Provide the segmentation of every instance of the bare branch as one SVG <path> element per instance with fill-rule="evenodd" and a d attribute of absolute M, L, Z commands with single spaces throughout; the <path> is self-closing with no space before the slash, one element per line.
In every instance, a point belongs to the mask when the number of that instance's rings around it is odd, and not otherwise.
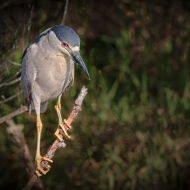
<path fill-rule="evenodd" d="M 30 31 L 31 27 L 32 17 L 34 9 L 34 4 L 31 5 L 30 17 L 29 15 L 28 26 L 28 33 Z"/>
<path fill-rule="evenodd" d="M 66 0 L 65 5 L 63 16 L 62 20 L 61 25 L 64 25 L 65 24 L 65 20 L 67 12 L 69 0 Z"/>
<path fill-rule="evenodd" d="M 16 83 L 20 81 L 21 81 L 21 77 L 20 77 L 18 78 L 17 78 L 9 82 L 5 82 L 1 84 L 0 83 L 0 88 L 4 86 L 8 86 Z"/>
<path fill-rule="evenodd" d="M 5 116 L 1 118 L 0 119 L 0 124 L 18 115 L 19 115 L 28 110 L 29 109 L 25 106 L 21 106 L 20 108 L 15 111 L 11 112 L 13 113 L 8 114 Z"/>
<path fill-rule="evenodd" d="M 12 135 L 17 144 L 20 149 L 21 155 L 23 158 L 26 170 L 28 174 L 29 178 L 31 178 L 35 170 L 35 166 L 33 162 L 27 145 L 25 139 L 23 132 L 22 133 L 24 126 L 21 124 L 15 124 L 13 120 L 12 119 L 5 122 L 10 126 L 7 128 L 7 132 Z M 40 180 L 38 180 L 36 184 L 35 182 L 35 187 L 38 189 L 44 189 L 43 186 L 42 181 Z"/>
<path fill-rule="evenodd" d="M 13 99 L 22 93 L 20 92 L 22 91 L 19 92 L 12 96 L 2 101 L 0 101 L 0 105 L 9 101 Z"/>
<path fill-rule="evenodd" d="M 20 71 L 18 71 L 12 76 L 8 79 L 7 80 L 7 81 L 1 84 L 0 83 L 0 88 L 4 86 L 6 86 L 7 82 L 8 84 L 10 80 L 11 81 L 14 77 L 18 76 L 21 72 L 21 69 L 18 70 Z M 18 82 L 18 81 L 17 80 L 17 82 Z M 14 84 L 14 83 L 13 82 L 13 84 Z"/>
<path fill-rule="evenodd" d="M 76 117 L 78 113 L 81 109 L 82 102 L 87 93 L 87 88 L 86 88 L 83 86 L 80 93 L 75 101 L 75 103 L 71 113 L 70 114 L 67 120 L 68 125 L 70 125 L 73 121 L 75 117 Z M 56 139 L 47 152 L 48 153 L 44 156 L 47 158 L 52 159 L 57 149 L 61 147 L 63 148 L 67 145 L 62 140 L 60 143 L 59 139 Z M 38 178 L 38 177 L 35 172 L 32 177 L 26 185 L 23 190 L 30 190 L 34 184 L 35 182 Z M 58 129 L 60 133 L 60 134 L 64 139 L 65 137 L 64 132 L 60 128 L 58 125 Z M 43 168 L 47 168 L 46 166 L 48 165 L 48 161 L 42 161 L 41 165 L 42 165 Z M 69 129 L 65 123 L 64 125 L 65 129 Z"/>
<path fill-rule="evenodd" d="M 21 67 L 21 64 L 19 63 L 14 62 L 8 59 L 7 61 L 12 64 L 17 66 Z"/>

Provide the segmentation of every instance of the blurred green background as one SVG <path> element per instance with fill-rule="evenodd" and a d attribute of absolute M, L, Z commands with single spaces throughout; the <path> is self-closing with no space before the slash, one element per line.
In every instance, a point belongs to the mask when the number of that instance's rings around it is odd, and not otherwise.
<path fill-rule="evenodd" d="M 70 112 L 75 99 L 84 84 L 88 89 L 88 93 L 84 100 L 83 109 L 72 125 L 73 129 L 69 133 L 74 139 L 64 141 L 67 145 L 65 149 L 61 149 L 56 153 L 50 172 L 41 178 L 46 189 L 65 190 L 87 190 L 91 189 L 102 190 L 141 190 L 154 189 L 175 190 L 190 189 L 190 54 L 190 1 L 166 0 L 90 0 L 70 0 L 66 17 L 65 24 L 73 28 L 81 38 L 81 53 L 89 71 L 91 78 L 90 82 L 77 66 L 75 70 L 75 83 L 64 95 L 62 99 L 62 115 L 65 119 Z M 44 30 L 61 22 L 65 4 L 65 0 L 44 0 L 40 1 L 34 0 L 13 0 L 0 3 L 0 83 L 5 81 L 16 73 L 21 68 L 11 62 L 20 63 L 22 53 L 29 43 Z M 28 178 L 20 150 L 11 135 L 6 132 L 8 124 L 4 123 L 0 125 L 0 189 L 22 189 L 27 182 Z M 54 107 L 56 100 L 48 104 L 48 110 L 41 116 L 44 126 L 42 134 L 41 151 L 44 155 L 55 138 L 54 134 L 58 120 Z M 24 124 L 24 133 L 33 161 L 35 156 L 36 142 L 36 136 L 35 115 L 29 115 L 27 112 L 14 118 L 15 124 Z M 8 102 L 0 105 L 0 117 L 5 115 L 19 108 L 23 103 L 22 94 Z M 19 92 L 21 88 L 19 83 L 6 87 L 0 88 L 1 101 Z"/>

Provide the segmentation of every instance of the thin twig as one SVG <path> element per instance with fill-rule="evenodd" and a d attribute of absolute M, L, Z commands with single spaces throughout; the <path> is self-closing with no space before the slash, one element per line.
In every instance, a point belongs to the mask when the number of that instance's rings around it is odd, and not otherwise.
<path fill-rule="evenodd" d="M 69 0 L 66 0 L 65 5 L 63 16 L 62 20 L 61 25 L 64 25 L 65 24 L 65 20 L 67 12 Z"/>
<path fill-rule="evenodd" d="M 20 149 L 21 155 L 23 158 L 23 159 L 27 173 L 29 178 L 31 178 L 35 170 L 35 166 L 33 162 L 29 151 L 28 144 L 27 146 L 26 141 L 23 132 L 22 133 L 24 126 L 21 124 L 15 124 L 15 122 L 11 119 L 5 122 L 10 126 L 7 128 L 7 132 L 12 135 L 17 144 Z M 35 183 L 35 187 L 40 190 L 44 189 L 43 185 L 41 180 L 40 179 Z"/>
<path fill-rule="evenodd" d="M 17 78 L 9 82 L 5 82 L 1 84 L 0 83 L 0 88 L 4 86 L 9 86 L 18 82 L 21 81 L 21 77 Z"/>
<path fill-rule="evenodd" d="M 8 79 L 7 78 L 6 82 L 0 84 L 0 88 L 4 86 L 9 86 L 5 84 L 9 83 L 9 81 L 11 81 L 10 84 L 12 81 L 11 80 L 15 77 L 19 75 L 21 73 L 21 69 L 18 71 L 12 76 Z M 19 78 L 15 79 L 17 80 Z M 19 81 L 17 81 L 15 81 L 17 82 Z M 13 81 L 14 81 L 14 80 L 13 79 Z M 15 83 L 13 83 L 13 84 L 14 84 Z"/>
<path fill-rule="evenodd" d="M 21 66 L 21 64 L 16 62 L 10 61 L 12 60 L 7 59 L 8 62 L 16 66 L 22 67 Z"/>
<path fill-rule="evenodd" d="M 87 88 L 86 88 L 83 86 L 80 93 L 75 101 L 75 103 L 71 113 L 70 114 L 67 120 L 68 125 L 69 125 L 73 122 L 74 118 L 76 117 L 78 113 L 81 109 L 82 102 L 87 93 Z M 47 152 L 48 153 L 44 156 L 47 158 L 52 159 L 57 149 L 61 147 L 63 148 L 67 145 L 62 140 L 60 143 L 59 139 L 56 139 Z M 32 177 L 26 185 L 23 190 L 30 190 L 34 184 L 35 182 L 38 178 L 38 177 L 35 172 Z M 41 164 L 44 169 L 47 169 L 48 161 L 42 161 L 42 163 Z M 64 132 L 58 126 L 59 133 L 64 139 L 65 137 Z M 64 127 L 68 130 L 66 123 L 65 125 L 64 123 Z"/>
<path fill-rule="evenodd" d="M 21 69 L 19 70 L 6 81 L 7 82 L 11 80 L 15 77 L 19 75 L 21 73 Z"/>
<path fill-rule="evenodd" d="M 32 18 L 34 8 L 34 4 L 30 5 L 31 6 L 30 17 L 29 15 L 28 26 L 28 34 L 31 28 Z"/>
<path fill-rule="evenodd" d="M 11 112 L 11 113 L 4 116 L 5 117 L 0 118 L 0 124 L 18 115 L 22 114 L 22 113 L 27 111 L 29 109 L 25 106 L 21 106 L 20 108 L 15 111 Z"/>
<path fill-rule="evenodd" d="M 0 105 L 9 101 L 15 98 L 16 97 L 21 94 L 21 91 L 19 91 L 19 92 L 12 96 L 8 98 L 3 100 L 4 101 L 0 101 Z"/>

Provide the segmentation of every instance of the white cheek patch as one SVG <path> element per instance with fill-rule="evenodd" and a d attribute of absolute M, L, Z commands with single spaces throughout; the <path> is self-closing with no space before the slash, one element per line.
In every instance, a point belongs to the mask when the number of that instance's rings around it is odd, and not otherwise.
<path fill-rule="evenodd" d="M 51 46 L 57 49 L 60 49 L 60 44 L 59 46 L 60 42 L 56 36 L 51 30 L 48 37 L 49 38 L 49 42 Z"/>
<path fill-rule="evenodd" d="M 75 47 L 70 46 L 71 50 L 74 51 L 79 51 L 80 49 L 80 47 L 79 46 L 75 46 Z"/>

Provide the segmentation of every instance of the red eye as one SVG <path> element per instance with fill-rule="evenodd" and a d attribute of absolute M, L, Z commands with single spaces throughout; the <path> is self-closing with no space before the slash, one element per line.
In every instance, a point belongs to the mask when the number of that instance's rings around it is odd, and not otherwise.
<path fill-rule="evenodd" d="M 66 42 L 62 42 L 62 45 L 66 47 L 68 47 L 68 44 Z"/>

